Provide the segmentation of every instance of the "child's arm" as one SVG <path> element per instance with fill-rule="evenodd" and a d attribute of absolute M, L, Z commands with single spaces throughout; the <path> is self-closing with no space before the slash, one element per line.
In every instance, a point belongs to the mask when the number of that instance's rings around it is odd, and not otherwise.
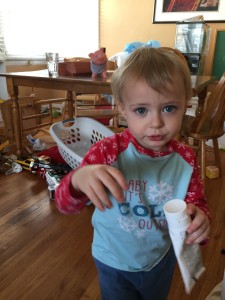
<path fill-rule="evenodd" d="M 60 212 L 66 214 L 76 214 L 80 212 L 85 206 L 88 201 L 88 199 L 86 196 L 76 192 L 72 186 L 71 183 L 71 178 L 73 175 L 77 170 L 74 171 L 74 170 L 64 177 L 55 191 L 55 203 Z"/>
<path fill-rule="evenodd" d="M 108 147 L 107 152 L 107 156 L 105 149 L 107 145 L 116 144 L 118 143 L 116 135 L 96 143 L 88 152 L 83 159 L 81 164 L 77 169 L 72 171 L 66 176 L 63 179 L 60 183 L 55 192 L 55 201 L 58 208 L 62 213 L 69 214 L 75 214 L 80 212 L 85 206 L 89 199 L 101 210 L 103 210 L 107 207 L 111 207 L 111 203 L 107 195 L 107 189 L 119 202 L 123 201 L 123 194 L 122 190 L 126 190 L 127 186 L 124 177 L 119 170 L 109 165 L 112 161 L 116 159 L 118 147 Z M 108 160 L 109 156 L 110 163 Z"/>
<path fill-rule="evenodd" d="M 121 172 L 117 169 L 107 165 L 103 165 L 97 164 L 95 165 L 89 165 L 83 166 L 64 177 L 59 186 L 55 192 L 55 198 L 56 204 L 58 208 L 62 213 L 69 214 L 74 214 L 79 213 L 88 201 L 89 198 L 97 208 L 102 211 L 106 208 L 110 208 L 112 204 L 109 199 L 107 193 L 107 189 L 119 203 L 124 200 L 123 191 L 127 189 L 127 185 L 124 177 Z"/>

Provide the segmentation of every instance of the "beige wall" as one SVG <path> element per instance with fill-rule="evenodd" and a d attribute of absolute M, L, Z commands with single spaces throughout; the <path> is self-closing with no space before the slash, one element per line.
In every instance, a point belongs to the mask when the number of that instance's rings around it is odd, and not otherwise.
<path fill-rule="evenodd" d="M 153 15 L 154 1 L 152 0 L 100 0 L 100 13 L 102 16 L 100 22 L 101 26 L 100 31 L 100 46 L 106 47 L 108 57 L 109 57 L 118 52 L 122 51 L 127 43 L 135 41 L 146 42 L 149 40 L 158 40 L 162 46 L 174 47 L 176 24 L 152 24 Z M 225 30 L 225 23 L 207 23 L 211 28 L 211 36 L 209 53 L 205 68 L 205 72 L 207 75 L 211 75 L 211 70 L 213 59 L 215 39 L 216 30 L 219 29 Z"/>

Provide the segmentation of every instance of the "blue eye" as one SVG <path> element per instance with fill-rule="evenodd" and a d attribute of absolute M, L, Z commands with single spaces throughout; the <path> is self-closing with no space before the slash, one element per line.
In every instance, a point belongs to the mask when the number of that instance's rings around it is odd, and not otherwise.
<path fill-rule="evenodd" d="M 143 107 L 138 107 L 140 108 L 136 108 L 135 111 L 137 114 L 142 115 L 146 113 L 147 111 L 147 109 Z"/>
<path fill-rule="evenodd" d="M 168 113 L 172 112 L 176 110 L 176 107 L 173 105 L 169 105 L 163 108 L 164 113 L 165 112 L 169 112 Z"/>

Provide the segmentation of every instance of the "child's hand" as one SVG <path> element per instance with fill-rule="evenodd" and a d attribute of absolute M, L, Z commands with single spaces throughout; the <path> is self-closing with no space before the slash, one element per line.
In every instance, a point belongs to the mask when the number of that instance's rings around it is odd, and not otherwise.
<path fill-rule="evenodd" d="M 107 165 L 92 165 L 88 166 L 85 166 L 79 169 L 74 173 L 72 177 L 71 182 L 76 191 L 84 193 L 93 203 L 99 210 L 104 211 L 105 207 L 110 208 L 113 206 L 107 194 L 108 190 L 118 202 L 123 202 L 124 198 L 123 191 L 128 189 L 124 176 L 118 169 Z"/>
<path fill-rule="evenodd" d="M 208 217 L 206 216 L 204 212 L 194 205 L 192 204 L 188 204 L 187 207 L 187 212 L 190 216 L 192 220 L 192 221 L 187 230 L 188 234 L 186 241 L 187 244 L 191 244 L 196 243 L 201 244 L 199 243 L 203 242 L 208 239 L 208 237 L 210 229 Z"/>

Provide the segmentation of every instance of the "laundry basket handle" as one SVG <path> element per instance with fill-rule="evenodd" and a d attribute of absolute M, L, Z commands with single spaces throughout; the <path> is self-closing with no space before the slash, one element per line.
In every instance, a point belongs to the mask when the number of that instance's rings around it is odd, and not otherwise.
<path fill-rule="evenodd" d="M 75 123 L 76 125 L 76 119 L 75 118 L 71 118 L 69 119 L 63 120 L 62 123 L 63 126 L 69 128 L 67 127 L 72 127 Z M 69 124 L 70 122 L 70 126 L 66 126 L 64 125 Z"/>

